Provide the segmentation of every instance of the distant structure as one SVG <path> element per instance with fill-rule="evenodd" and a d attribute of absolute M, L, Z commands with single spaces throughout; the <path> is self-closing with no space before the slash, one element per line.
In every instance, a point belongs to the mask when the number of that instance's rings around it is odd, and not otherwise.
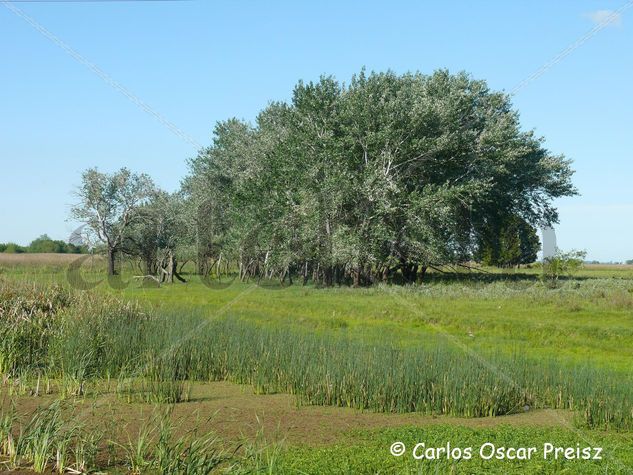
<path fill-rule="evenodd" d="M 85 233 L 84 228 L 87 226 L 84 224 L 74 230 L 70 235 L 68 239 L 68 243 L 79 247 L 87 244 L 84 237 Z"/>
<path fill-rule="evenodd" d="M 542 246 L 543 260 L 553 257 L 556 254 L 557 250 L 556 236 L 554 228 L 550 227 L 542 228 Z"/>

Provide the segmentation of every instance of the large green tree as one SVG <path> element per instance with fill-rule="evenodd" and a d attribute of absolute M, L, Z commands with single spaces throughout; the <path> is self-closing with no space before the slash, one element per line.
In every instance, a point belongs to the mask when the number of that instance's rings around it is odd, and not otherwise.
<path fill-rule="evenodd" d="M 574 194 L 570 161 L 543 148 L 543 140 L 521 129 L 518 116 L 506 94 L 489 90 L 486 84 L 463 73 L 454 75 L 442 70 L 431 75 L 360 72 L 347 86 L 327 76 L 314 83 L 298 83 L 289 103 L 272 103 L 260 113 L 254 126 L 234 119 L 217 125 L 213 144 L 190 161 L 190 173 L 184 184 L 186 199 L 197 226 L 200 255 L 206 258 L 233 260 L 243 276 L 277 276 L 283 279 L 297 275 L 326 284 L 347 281 L 357 285 L 396 275 L 413 282 L 427 267 L 468 261 L 479 255 L 482 243 L 495 233 L 512 248 L 506 261 L 513 262 L 531 250 L 509 242 L 515 234 L 557 221 L 553 199 Z M 504 223 L 516 223 L 510 232 Z"/>

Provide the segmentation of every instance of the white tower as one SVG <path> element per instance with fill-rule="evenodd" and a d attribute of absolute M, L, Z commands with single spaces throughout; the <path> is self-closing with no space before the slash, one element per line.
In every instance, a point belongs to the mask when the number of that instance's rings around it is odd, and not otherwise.
<path fill-rule="evenodd" d="M 542 244 L 543 260 L 553 257 L 557 251 L 556 237 L 555 230 L 551 227 L 542 228 Z"/>

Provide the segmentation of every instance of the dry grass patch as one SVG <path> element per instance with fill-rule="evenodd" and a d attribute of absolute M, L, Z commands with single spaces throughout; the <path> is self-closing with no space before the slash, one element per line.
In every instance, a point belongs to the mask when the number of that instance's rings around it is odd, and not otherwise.
<path fill-rule="evenodd" d="M 11 267 L 27 265 L 28 266 L 64 266 L 70 264 L 79 258 L 86 255 L 74 254 L 38 253 L 21 253 L 17 254 L 7 253 L 0 253 L 0 266 L 7 266 Z M 103 262 L 103 258 L 100 256 L 93 256 L 92 259 L 98 262 Z"/>

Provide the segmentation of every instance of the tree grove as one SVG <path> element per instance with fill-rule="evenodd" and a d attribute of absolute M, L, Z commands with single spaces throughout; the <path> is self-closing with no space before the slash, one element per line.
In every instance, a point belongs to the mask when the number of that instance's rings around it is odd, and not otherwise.
<path fill-rule="evenodd" d="M 521 130 L 518 116 L 506 94 L 489 90 L 485 82 L 471 79 L 466 73 L 452 75 L 442 70 L 431 75 L 360 72 L 346 85 L 324 76 L 316 83 L 298 83 L 289 102 L 273 102 L 260 112 L 254 125 L 233 119 L 217 124 L 212 145 L 190 161 L 190 171 L 182 186 L 190 221 L 197 231 L 198 267 L 202 273 L 220 269 L 218 262 L 232 263 L 242 278 L 258 277 L 298 278 L 328 285 L 345 282 L 361 285 L 398 276 L 407 282 L 417 279 L 430 266 L 463 263 L 482 256 L 500 242 L 512 243 L 501 261 L 512 265 L 524 255 L 533 256 L 533 228 L 558 221 L 553 199 L 577 193 L 571 182 L 570 160 L 550 153 L 532 132 Z"/>

